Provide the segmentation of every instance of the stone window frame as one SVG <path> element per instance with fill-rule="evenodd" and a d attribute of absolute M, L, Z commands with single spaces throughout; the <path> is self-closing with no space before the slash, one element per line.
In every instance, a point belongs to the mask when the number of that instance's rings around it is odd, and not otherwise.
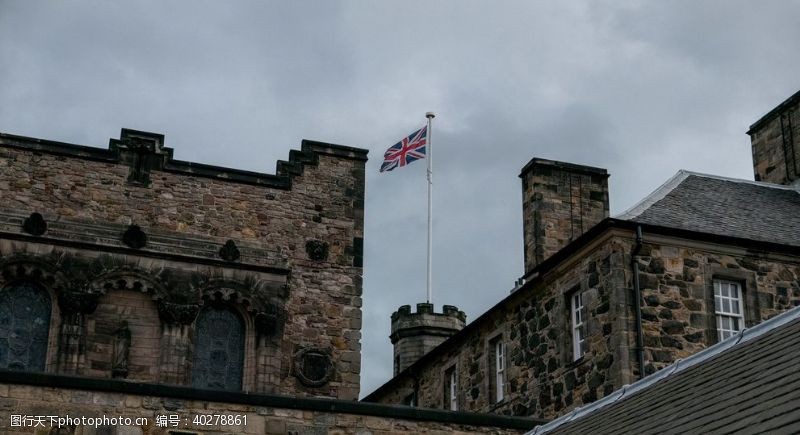
<path fill-rule="evenodd" d="M 714 307 L 718 335 L 723 335 L 733 336 L 744 328 L 744 313 L 745 309 L 741 282 L 719 279 L 713 279 L 715 304 Z M 727 318 L 731 323 L 731 328 L 723 328 L 724 323 L 723 320 Z M 727 286 L 730 294 L 722 294 L 725 289 L 723 286 Z M 717 290 L 718 284 L 721 294 L 717 296 Z M 717 307 L 717 297 L 720 301 L 720 307 Z M 726 310 L 724 302 L 727 302 L 729 309 Z M 736 296 L 731 296 L 734 291 Z"/>
<path fill-rule="evenodd" d="M 585 346 L 583 355 L 579 357 L 575 358 L 575 350 L 573 320 L 572 305 L 572 300 L 575 294 L 579 293 L 582 295 L 583 311 L 582 325 L 587 329 L 588 317 L 588 311 L 587 307 L 591 301 L 591 296 L 588 289 L 584 289 L 579 282 L 569 287 L 569 290 L 564 292 L 562 313 L 564 313 L 562 324 L 566 334 L 561 336 L 570 344 L 563 349 L 559 349 L 559 353 L 563 354 L 563 365 L 567 367 L 574 367 L 581 364 L 586 360 L 585 356 L 588 351 L 588 344 Z M 584 337 L 584 344 L 588 337 L 588 331 L 586 331 Z"/>
<path fill-rule="evenodd" d="M 256 389 L 255 378 L 257 377 L 256 368 L 254 362 L 256 358 L 256 336 L 253 316 L 249 314 L 246 308 L 237 303 L 214 301 L 205 301 L 198 312 L 197 317 L 204 308 L 213 306 L 218 303 L 220 308 L 232 311 L 239 317 L 242 322 L 244 332 L 242 374 L 240 389 L 234 391 L 246 393 Z M 196 342 L 196 326 L 197 318 L 195 318 L 191 325 L 191 334 L 192 338 L 190 347 L 191 351 L 187 357 L 189 361 L 193 361 Z M 191 386 L 193 373 L 191 369 L 188 372 L 187 385 Z"/>
<path fill-rule="evenodd" d="M 743 308 L 744 328 L 749 328 L 760 322 L 760 305 L 758 299 L 757 273 L 753 271 L 728 268 L 718 264 L 710 264 L 705 267 L 704 274 L 703 299 L 707 307 L 705 327 L 709 346 L 720 341 L 717 331 L 714 295 L 714 281 L 717 280 L 734 282 L 740 284 L 741 297 Z"/>
<path fill-rule="evenodd" d="M 444 410 L 453 411 L 459 411 L 459 405 L 458 372 L 456 363 L 452 363 L 443 370 L 442 379 L 442 389 L 443 397 L 442 404 Z"/>
<path fill-rule="evenodd" d="M 484 353 L 487 359 L 486 369 L 486 383 L 487 401 L 492 406 L 496 406 L 507 401 L 508 397 L 507 387 L 508 383 L 508 346 L 505 332 L 502 328 L 492 332 L 486 337 Z M 497 359 L 496 347 L 498 343 L 502 344 L 503 355 L 502 356 L 503 364 L 501 389 L 498 390 L 497 383 L 498 376 L 496 363 Z M 497 395 L 502 395 L 499 399 Z"/>
<path fill-rule="evenodd" d="M 57 372 L 59 345 L 59 334 L 62 320 L 61 311 L 58 302 L 58 293 L 50 286 L 40 280 L 33 277 L 16 278 L 5 281 L 0 276 L 0 291 L 19 283 L 28 283 L 37 287 L 49 297 L 50 305 L 50 323 L 48 327 L 48 338 L 43 373 L 52 373 Z"/>
<path fill-rule="evenodd" d="M 586 305 L 584 298 L 585 292 L 579 290 L 571 294 L 569 298 L 570 302 L 569 307 L 570 328 L 572 348 L 572 361 L 581 360 L 586 353 L 586 344 L 587 339 L 586 332 L 586 325 L 587 321 L 586 317 Z M 580 299 L 579 306 L 576 300 Z M 583 336 L 581 339 L 581 332 Z"/>

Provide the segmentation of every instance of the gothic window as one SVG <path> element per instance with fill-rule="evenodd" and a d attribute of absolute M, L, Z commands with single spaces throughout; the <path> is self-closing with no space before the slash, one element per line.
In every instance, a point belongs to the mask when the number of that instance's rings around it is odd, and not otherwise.
<path fill-rule="evenodd" d="M 44 371 L 51 313 L 51 303 L 49 295 L 41 288 L 31 283 L 21 282 L 6 287 L 0 290 L 0 368 L 24 371 Z"/>
<path fill-rule="evenodd" d="M 241 390 L 244 355 L 244 342 L 245 334 L 243 322 L 239 315 L 229 309 L 210 307 L 206 307 L 198 315 L 195 326 L 195 340 L 192 371 L 192 386 L 202 388 L 229 390 Z"/>

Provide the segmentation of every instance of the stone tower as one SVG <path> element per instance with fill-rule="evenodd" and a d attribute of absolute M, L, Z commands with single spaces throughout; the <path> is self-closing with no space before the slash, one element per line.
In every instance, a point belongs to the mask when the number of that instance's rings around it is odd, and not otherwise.
<path fill-rule="evenodd" d="M 800 92 L 798 92 L 772 110 L 752 125 L 747 133 L 751 136 L 751 142 L 755 180 L 784 185 L 800 184 L 800 139 Z"/>
<path fill-rule="evenodd" d="M 609 216 L 608 179 L 609 175 L 605 169 L 549 160 L 534 158 L 521 171 L 523 198 L 523 217 L 525 268 L 526 273 L 597 224 Z"/>
<path fill-rule="evenodd" d="M 416 313 L 412 313 L 410 305 L 404 305 L 391 315 L 391 341 L 394 346 L 394 374 L 396 375 L 401 372 L 431 350 L 462 329 L 466 322 L 466 314 L 454 306 L 444 304 L 442 313 L 435 313 L 433 304 L 427 303 L 418 303 Z"/>

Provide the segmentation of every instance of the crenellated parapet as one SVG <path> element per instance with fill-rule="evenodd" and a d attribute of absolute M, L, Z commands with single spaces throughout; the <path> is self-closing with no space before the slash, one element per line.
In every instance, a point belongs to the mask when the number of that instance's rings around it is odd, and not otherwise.
<path fill-rule="evenodd" d="M 462 329 L 466 323 L 466 314 L 453 305 L 444 305 L 441 313 L 435 313 L 433 304 L 427 303 L 417 303 L 415 312 L 411 312 L 411 305 L 404 305 L 391 315 L 391 333 L 390 338 L 394 346 L 394 370 L 396 374 L 402 371 L 448 338 Z"/>

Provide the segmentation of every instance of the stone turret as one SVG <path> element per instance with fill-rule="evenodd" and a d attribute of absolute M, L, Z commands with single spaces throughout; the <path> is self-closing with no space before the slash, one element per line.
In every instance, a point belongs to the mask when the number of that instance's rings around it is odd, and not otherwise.
<path fill-rule="evenodd" d="M 412 313 L 410 305 L 404 305 L 391 315 L 391 341 L 394 346 L 394 375 L 398 374 L 431 350 L 462 329 L 466 322 L 466 314 L 453 305 L 443 305 L 443 313 L 435 313 L 433 304 L 425 303 L 418 303 L 416 313 Z"/>

